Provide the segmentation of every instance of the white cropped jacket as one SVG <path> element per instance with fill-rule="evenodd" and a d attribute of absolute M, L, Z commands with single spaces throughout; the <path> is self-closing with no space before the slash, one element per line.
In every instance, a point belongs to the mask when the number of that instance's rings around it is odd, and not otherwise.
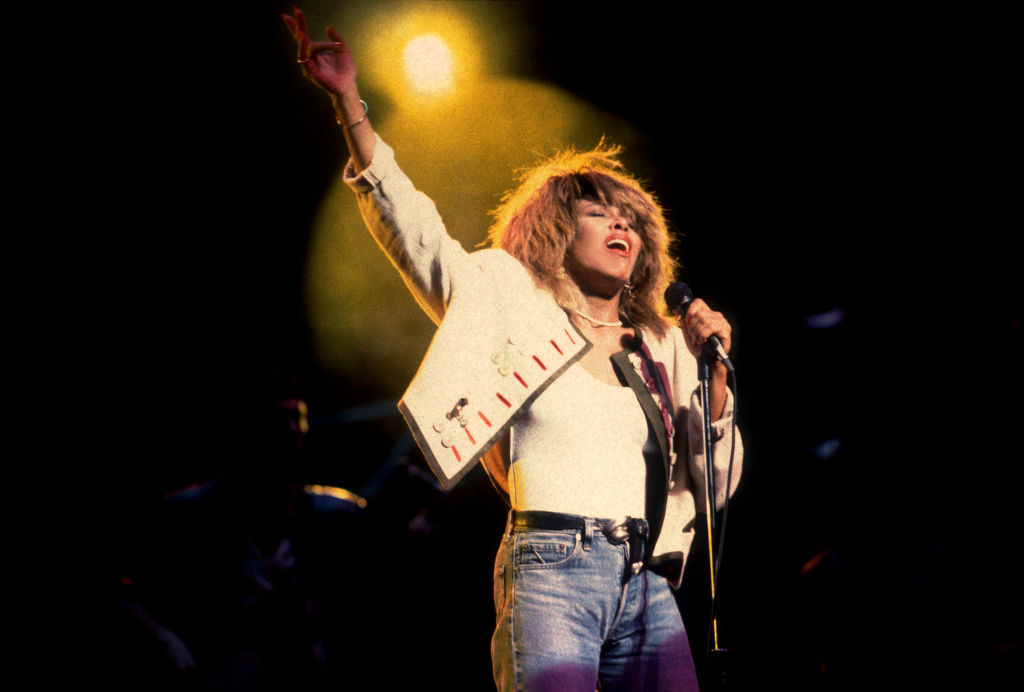
<path fill-rule="evenodd" d="M 398 406 L 431 468 L 445 488 L 451 488 L 480 460 L 507 502 L 508 431 L 518 416 L 547 386 L 591 347 L 548 293 L 537 286 L 528 270 L 502 249 L 490 249 L 469 253 L 448 234 L 432 201 L 416 189 L 396 164 L 393 150 L 378 137 L 371 164 L 357 175 L 346 165 L 345 181 L 356 193 L 361 213 L 371 233 L 402 276 L 417 301 L 439 328 L 418 370 Z M 659 442 L 658 459 L 648 459 L 647 520 L 652 528 L 647 563 L 678 587 L 684 561 L 694 537 L 696 513 L 705 510 L 705 470 L 702 414 L 699 407 L 697 366 L 678 328 L 671 328 L 665 338 L 640 330 L 643 347 L 612 357 L 617 369 L 635 392 Z M 730 463 L 732 402 L 730 393 L 725 416 L 713 424 L 716 506 L 721 507 L 728 489 L 734 490 L 742 469 L 743 447 L 737 433 L 730 481 L 727 477 Z M 659 371 L 670 392 L 660 392 L 652 373 Z"/>

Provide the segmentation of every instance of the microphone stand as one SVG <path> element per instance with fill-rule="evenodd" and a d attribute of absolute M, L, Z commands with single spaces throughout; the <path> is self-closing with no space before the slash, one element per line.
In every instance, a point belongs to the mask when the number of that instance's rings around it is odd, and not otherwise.
<path fill-rule="evenodd" d="M 716 532 L 716 509 L 714 500 L 716 496 L 714 473 L 714 457 L 710 400 L 711 361 L 705 351 L 698 359 L 698 372 L 700 383 L 700 400 L 703 412 L 703 439 L 704 443 L 706 484 L 705 491 L 710 579 L 711 615 L 708 669 L 708 675 L 717 686 L 715 689 L 725 690 L 726 667 L 725 662 L 726 650 L 719 647 L 718 630 L 718 620 L 719 606 L 716 591 L 715 538 Z"/>

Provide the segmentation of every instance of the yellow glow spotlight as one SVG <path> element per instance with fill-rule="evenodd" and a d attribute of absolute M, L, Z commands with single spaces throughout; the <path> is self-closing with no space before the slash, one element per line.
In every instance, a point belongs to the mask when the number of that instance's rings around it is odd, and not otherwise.
<path fill-rule="evenodd" d="M 403 62 L 406 73 L 414 89 L 421 92 L 432 93 L 451 90 L 453 83 L 453 55 L 445 41 L 435 33 L 416 37 L 407 44 L 403 53 Z"/>
<path fill-rule="evenodd" d="M 364 51 L 360 52 L 360 74 L 365 76 L 364 82 L 386 91 L 397 107 L 438 107 L 460 91 L 472 90 L 484 69 L 479 28 L 460 3 L 377 3 L 380 7 L 373 16 L 366 17 L 367 25 L 379 27 L 372 32 L 372 39 L 363 43 Z"/>

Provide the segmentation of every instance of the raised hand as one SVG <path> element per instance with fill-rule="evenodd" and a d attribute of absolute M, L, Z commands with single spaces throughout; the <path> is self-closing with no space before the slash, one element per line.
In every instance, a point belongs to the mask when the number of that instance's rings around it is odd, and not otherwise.
<path fill-rule="evenodd" d="M 732 343 L 731 339 L 732 327 L 722 313 L 713 310 L 702 300 L 698 298 L 692 301 L 686 313 L 680 320 L 680 324 L 688 350 L 695 358 L 700 357 L 705 343 L 713 335 L 718 338 L 725 353 L 729 353 Z M 709 407 L 713 422 L 721 419 L 725 412 L 725 407 L 728 399 L 726 379 L 728 369 L 718 360 L 712 369 Z"/>
<path fill-rule="evenodd" d="M 719 339 L 725 352 L 728 353 L 731 347 L 731 326 L 722 313 L 714 311 L 702 300 L 698 298 L 693 300 L 680 323 L 688 349 L 697 358 L 700 354 L 704 344 L 711 335 L 716 335 Z"/>
<path fill-rule="evenodd" d="M 327 41 L 312 42 L 308 33 L 305 17 L 301 10 L 294 7 L 294 17 L 287 14 L 282 15 L 284 21 L 296 42 L 298 49 L 297 62 L 301 64 L 303 74 L 322 89 L 330 94 L 340 96 L 355 89 L 356 67 L 350 51 L 339 33 L 332 26 L 326 29 Z"/>

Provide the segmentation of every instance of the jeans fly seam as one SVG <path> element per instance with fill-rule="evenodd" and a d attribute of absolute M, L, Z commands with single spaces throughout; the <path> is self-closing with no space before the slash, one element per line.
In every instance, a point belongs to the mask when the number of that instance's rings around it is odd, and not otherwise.
<path fill-rule="evenodd" d="M 616 612 L 604 634 L 605 640 L 614 631 L 625 609 L 628 592 L 628 579 L 624 582 L 620 579 L 621 584 L 619 588 L 620 590 L 619 601 Z M 628 550 L 628 544 L 616 546 L 623 555 L 624 562 L 628 564 L 629 559 Z"/>

